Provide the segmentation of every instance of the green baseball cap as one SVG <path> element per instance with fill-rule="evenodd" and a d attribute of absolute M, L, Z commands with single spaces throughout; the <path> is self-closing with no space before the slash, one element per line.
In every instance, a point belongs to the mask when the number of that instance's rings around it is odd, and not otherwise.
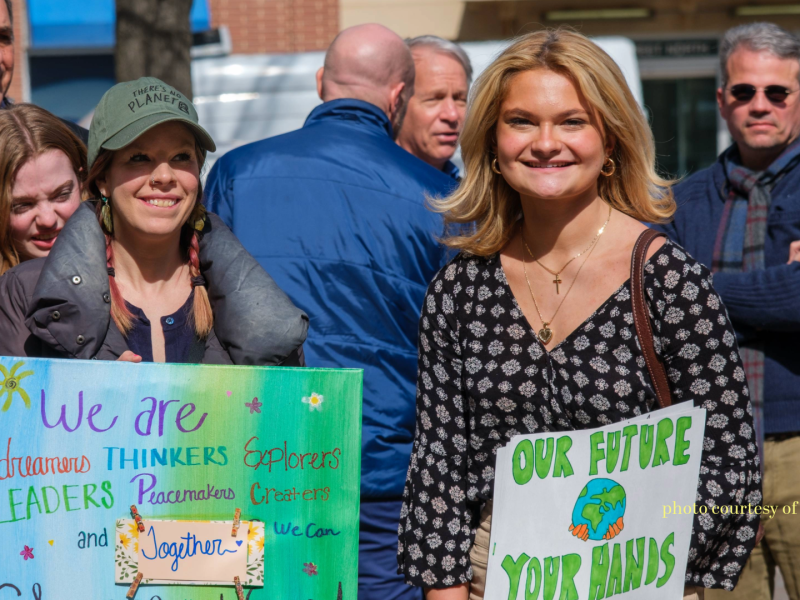
<path fill-rule="evenodd" d="M 120 83 L 114 86 L 103 95 L 95 111 L 90 127 L 88 149 L 88 167 L 91 168 L 101 148 L 114 151 L 125 147 L 151 128 L 168 121 L 179 121 L 190 127 L 196 135 L 204 151 L 215 151 L 216 147 L 212 138 L 199 124 L 198 115 L 191 101 L 177 90 L 157 78 L 144 77 L 137 80 Z"/>

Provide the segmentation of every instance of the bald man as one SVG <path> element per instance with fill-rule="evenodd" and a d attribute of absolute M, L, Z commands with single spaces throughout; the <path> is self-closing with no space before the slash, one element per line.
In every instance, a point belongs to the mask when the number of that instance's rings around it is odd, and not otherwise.
<path fill-rule="evenodd" d="M 415 157 L 393 142 L 414 87 L 414 62 L 402 38 L 380 25 L 363 25 L 344 30 L 335 38 L 317 75 L 317 89 L 323 103 L 311 112 L 302 129 L 232 150 L 216 163 L 207 181 L 208 208 L 222 218 L 281 287 L 310 316 L 311 324 L 305 351 L 308 366 L 364 369 L 359 600 L 421 600 L 421 590 L 406 586 L 396 572 L 397 533 L 403 488 L 414 434 L 417 326 L 426 287 L 446 258 L 435 237 L 443 232 L 441 218 L 425 209 L 425 195 L 447 195 L 454 183 L 450 177 Z M 353 590 L 343 590 L 343 598 L 354 598 Z"/>
<path fill-rule="evenodd" d="M 415 66 L 411 54 L 403 49 L 405 43 L 395 34 L 381 25 L 367 24 L 346 29 L 335 38 L 326 55 L 324 65 L 316 73 L 318 95 L 325 102 L 342 98 L 354 98 L 371 103 L 381 109 L 391 121 L 393 137 L 399 132 L 409 100 L 414 95 Z"/>

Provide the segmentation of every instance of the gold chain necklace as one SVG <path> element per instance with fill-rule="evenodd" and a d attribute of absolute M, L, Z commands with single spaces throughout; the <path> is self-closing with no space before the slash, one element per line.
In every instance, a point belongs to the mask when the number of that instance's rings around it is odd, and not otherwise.
<path fill-rule="evenodd" d="M 586 248 L 567 261 L 557 272 L 550 269 L 535 258 L 524 238 L 524 229 L 523 232 L 523 241 L 526 249 L 531 258 L 544 269 L 556 277 L 553 281 L 556 287 L 556 293 L 560 294 L 559 285 L 564 282 L 560 278 L 560 273 L 562 272 L 576 259 L 592 248 L 597 242 L 604 231 L 610 220 L 612 209 L 609 204 L 609 211 L 607 219 L 596 235 Z"/>
<path fill-rule="evenodd" d="M 542 323 L 542 328 L 537 332 L 537 336 L 542 343 L 546 345 L 552 339 L 553 331 L 549 326 L 554 320 L 569 293 L 577 280 L 579 274 L 596 246 L 596 243 L 593 243 L 584 261 L 580 266 L 572 282 L 566 292 L 564 297 L 559 304 L 549 321 L 545 321 L 539 308 L 534 295 L 530 281 L 528 277 L 524 253 L 522 255 L 523 271 L 528 288 L 535 307 Z M 523 244 L 527 247 L 523 234 L 522 238 Z"/>

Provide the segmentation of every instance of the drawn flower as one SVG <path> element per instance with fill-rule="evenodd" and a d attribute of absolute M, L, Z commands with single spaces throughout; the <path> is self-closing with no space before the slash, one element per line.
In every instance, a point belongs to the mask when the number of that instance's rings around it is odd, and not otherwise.
<path fill-rule="evenodd" d="M 137 523 L 133 522 L 133 523 L 128 524 L 128 528 L 129 534 L 132 538 L 138 538 L 138 536 L 139 532 Z"/>
<path fill-rule="evenodd" d="M 320 394 L 316 393 L 312 393 L 309 397 L 303 397 L 302 402 L 309 405 L 309 410 L 315 410 L 320 411 L 325 398 Z"/>
<path fill-rule="evenodd" d="M 256 545 L 256 549 L 257 547 L 258 551 L 263 552 L 264 549 L 265 537 L 262 537 L 257 540 Z"/>
<path fill-rule="evenodd" d="M 258 535 L 258 531 L 255 526 L 251 525 L 249 528 L 248 533 L 248 543 L 254 540 Z"/>
<path fill-rule="evenodd" d="M 30 397 L 20 385 L 20 381 L 24 378 L 33 374 L 33 371 L 26 371 L 17 375 L 16 372 L 25 362 L 21 361 L 12 366 L 10 373 L 1 363 L 0 370 L 4 378 L 0 384 L 0 400 L 4 395 L 8 396 L 0 411 L 5 412 L 10 408 L 13 398 L 15 392 L 19 393 L 26 407 L 30 410 L 31 404 Z"/>
<path fill-rule="evenodd" d="M 120 543 L 121 543 L 123 547 L 128 548 L 128 546 L 131 540 L 131 538 L 124 534 L 120 534 Z"/>
<path fill-rule="evenodd" d="M 25 545 L 23 551 L 19 553 L 21 554 L 19 555 L 23 556 L 24 560 L 33 559 L 34 557 L 33 552 L 33 548 L 26 545 Z"/>
<path fill-rule="evenodd" d="M 261 413 L 260 407 L 263 405 L 258 399 L 256 396 L 251 403 L 245 403 L 245 406 L 250 409 L 250 414 L 257 413 Z"/>
<path fill-rule="evenodd" d="M 316 565 L 312 562 L 308 563 L 304 563 L 304 567 L 303 572 L 310 576 L 318 575 L 317 569 L 317 565 Z"/>

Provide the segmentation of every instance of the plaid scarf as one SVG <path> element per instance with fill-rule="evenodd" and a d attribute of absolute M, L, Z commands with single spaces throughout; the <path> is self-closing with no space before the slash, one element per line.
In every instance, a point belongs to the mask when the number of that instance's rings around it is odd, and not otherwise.
<path fill-rule="evenodd" d="M 800 163 L 800 139 L 794 142 L 764 171 L 754 172 L 741 165 L 738 149 L 735 145 L 728 149 L 722 157 L 727 179 L 727 197 L 714 246 L 712 272 L 734 272 L 751 271 L 765 268 L 765 241 L 767 230 L 767 222 L 772 190 L 781 177 Z M 743 344 L 740 348 L 741 355 L 750 393 L 756 437 L 763 470 L 763 447 L 764 345 L 760 340 Z"/>

